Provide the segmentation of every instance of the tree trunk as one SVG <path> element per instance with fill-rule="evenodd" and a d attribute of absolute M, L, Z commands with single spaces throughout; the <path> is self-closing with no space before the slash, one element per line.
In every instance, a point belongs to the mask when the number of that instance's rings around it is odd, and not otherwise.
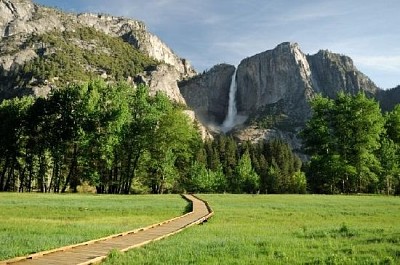
<path fill-rule="evenodd" d="M 132 158 L 132 154 L 130 151 L 128 154 L 126 169 L 125 172 L 125 177 L 123 179 L 122 184 L 123 182 L 122 192 L 125 194 L 127 194 L 128 187 L 130 182 L 131 174 Z"/>
<path fill-rule="evenodd" d="M 5 186 L 4 191 L 14 191 L 14 190 L 15 187 L 14 186 L 12 190 L 11 188 L 11 184 L 16 182 L 11 180 L 14 178 L 14 173 L 15 161 L 13 160 L 11 164 L 10 169 L 7 175 L 7 178 Z"/>
<path fill-rule="evenodd" d="M 69 170 L 69 172 L 65 181 L 62 188 L 61 193 L 65 193 L 65 192 L 67 188 L 69 184 L 70 186 L 70 188 L 76 192 L 77 185 L 77 181 L 73 181 L 74 175 L 75 173 L 76 175 L 77 161 L 77 144 L 75 143 L 73 147 L 73 151 L 71 164 Z"/>
<path fill-rule="evenodd" d="M 5 191 L 6 175 L 7 170 L 9 162 L 9 158 L 7 156 L 4 166 L 2 173 L 1 171 L 0 180 L 0 191 Z"/>
<path fill-rule="evenodd" d="M 45 155 L 43 151 L 39 156 L 39 170 L 37 178 L 39 188 L 41 192 L 47 192 L 47 185 L 45 177 L 46 173 L 46 166 Z"/>
<path fill-rule="evenodd" d="M 128 175 L 128 181 L 124 191 L 125 194 L 129 194 L 133 179 L 134 179 L 136 170 L 138 166 L 139 162 L 139 159 L 141 155 L 141 151 L 139 151 L 135 156 L 133 163 L 133 168 L 132 166 L 131 173 L 133 175 Z"/>

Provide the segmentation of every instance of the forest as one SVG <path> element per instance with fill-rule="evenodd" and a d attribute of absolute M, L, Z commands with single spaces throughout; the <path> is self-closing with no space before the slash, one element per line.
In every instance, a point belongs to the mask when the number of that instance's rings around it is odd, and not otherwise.
<path fill-rule="evenodd" d="M 383 115 L 377 102 L 361 94 L 354 96 L 340 93 L 335 100 L 317 96 L 311 103 L 313 114 L 302 133 L 304 148 L 310 160 L 304 163 L 292 151 L 289 145 L 280 139 L 255 143 L 245 142 L 239 143 L 230 135 L 220 135 L 211 140 L 202 141 L 197 127 L 185 113 L 185 107 L 172 103 L 162 92 L 150 97 L 148 87 L 140 85 L 134 88 L 124 83 L 108 84 L 100 80 L 79 84 L 71 84 L 62 89 L 55 89 L 45 98 L 35 98 L 28 96 L 3 101 L 0 106 L 0 191 L 39 192 L 52 192 L 56 193 L 86 191 L 115 194 L 200 192 L 205 193 L 372 193 L 399 194 L 400 106 Z"/>

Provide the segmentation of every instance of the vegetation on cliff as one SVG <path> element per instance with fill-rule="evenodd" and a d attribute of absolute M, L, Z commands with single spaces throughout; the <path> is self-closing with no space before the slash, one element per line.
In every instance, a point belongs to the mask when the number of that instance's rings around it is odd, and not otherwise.
<path fill-rule="evenodd" d="M 105 78 L 118 81 L 125 80 L 129 77 L 135 77 L 137 74 L 158 64 L 156 60 L 152 59 L 118 37 L 113 37 L 93 28 L 87 27 L 80 27 L 73 30 L 60 31 L 56 30 L 40 35 L 33 35 L 23 44 L 24 48 L 32 47 L 37 55 L 37 57 L 20 66 L 18 71 L 13 71 L 6 76 L 3 76 L 4 81 L 13 83 L 13 86 L 21 86 L 42 84 L 48 82 L 58 85 L 64 84 L 68 82 L 87 81 L 103 76 Z"/>

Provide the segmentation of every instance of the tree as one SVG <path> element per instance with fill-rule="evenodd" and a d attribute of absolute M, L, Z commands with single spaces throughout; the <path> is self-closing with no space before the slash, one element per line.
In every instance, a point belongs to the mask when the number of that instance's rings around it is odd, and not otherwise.
<path fill-rule="evenodd" d="M 101 81 L 96 81 L 88 84 L 86 99 L 87 104 L 85 109 L 86 115 L 82 139 L 82 144 L 84 152 L 83 162 L 86 174 L 85 179 L 97 187 L 97 193 L 120 193 L 121 165 L 120 158 L 121 153 L 119 152 L 126 128 L 131 121 L 131 110 L 132 88 L 123 83 L 112 85 L 108 85 Z"/>
<path fill-rule="evenodd" d="M 377 102 L 368 98 L 362 92 L 354 96 L 342 93 L 338 93 L 336 100 L 332 100 L 317 96 L 311 103 L 313 114 L 312 118 L 308 121 L 305 128 L 302 133 L 306 151 L 311 155 L 311 162 L 309 167 L 313 180 L 317 179 L 322 185 L 317 185 L 325 192 L 335 192 L 339 189 L 343 192 L 368 192 L 370 188 L 378 182 L 377 175 L 376 175 L 379 170 L 379 162 L 375 154 L 380 146 L 380 138 L 383 132 L 384 120 Z"/>
<path fill-rule="evenodd" d="M 400 167 L 399 163 L 400 153 L 400 105 L 396 105 L 394 109 L 385 115 L 386 121 L 385 125 L 386 133 L 386 138 L 382 139 L 379 155 L 381 162 L 382 172 L 381 181 L 381 189 L 384 189 L 387 194 L 400 194 Z"/>
<path fill-rule="evenodd" d="M 257 193 L 259 190 L 260 185 L 260 181 L 259 177 L 252 167 L 252 165 L 249 152 L 247 149 L 244 154 L 241 157 L 235 169 L 236 178 L 238 179 L 239 185 L 238 187 L 234 187 L 236 188 L 235 192 L 240 192 L 242 191 L 248 193 Z"/>
<path fill-rule="evenodd" d="M 33 103 L 33 97 L 25 97 L 21 98 L 16 98 L 9 100 L 4 100 L 0 105 L 0 165 L 2 169 L 0 173 L 0 191 L 15 191 L 19 179 L 23 183 L 25 180 L 25 170 L 24 163 L 26 156 L 26 143 L 27 139 L 26 130 L 26 124 L 28 112 L 29 109 Z"/>
<path fill-rule="evenodd" d="M 80 174 L 78 161 L 81 153 L 80 147 L 80 140 L 85 114 L 85 103 L 84 98 L 87 91 L 86 86 L 71 84 L 63 89 L 53 90 L 44 104 L 38 106 L 44 108 L 42 119 L 46 121 L 45 123 L 37 126 L 44 126 L 46 138 L 41 140 L 46 142 L 46 146 L 50 152 L 53 162 L 53 173 L 50 183 L 52 184 L 54 192 L 65 192 L 69 185 L 72 190 L 76 191 L 76 187 L 80 184 Z"/>
<path fill-rule="evenodd" d="M 381 146 L 378 151 L 378 155 L 380 162 L 381 168 L 379 184 L 378 190 L 387 194 L 387 195 L 392 194 L 396 194 L 398 188 L 400 183 L 400 170 L 398 150 L 399 148 L 392 140 L 388 138 L 384 138 L 381 142 Z"/>
<path fill-rule="evenodd" d="M 179 109 L 174 107 L 165 95 L 158 93 L 154 99 L 156 105 L 162 112 L 150 144 L 148 151 L 151 157 L 151 162 L 149 166 L 149 177 L 153 193 L 162 193 L 173 190 L 177 188 L 181 188 L 178 181 L 186 177 L 190 170 L 191 165 L 198 148 L 200 139 L 199 134 L 194 125 L 190 121 L 188 116 Z"/>
<path fill-rule="evenodd" d="M 156 128 L 163 111 L 162 109 L 156 107 L 153 100 L 149 95 L 149 88 L 143 85 L 138 85 L 134 92 L 130 103 L 131 121 L 124 126 L 123 131 L 123 138 L 121 144 L 122 155 L 124 158 L 123 163 L 124 171 L 122 172 L 123 176 L 121 180 L 122 192 L 128 195 L 140 164 L 140 161 L 145 152 L 149 147 L 154 139 L 154 132 Z"/>
<path fill-rule="evenodd" d="M 400 104 L 399 104 L 395 106 L 395 107 L 392 112 L 387 113 L 385 127 L 387 132 L 387 136 L 396 144 L 399 145 L 400 143 Z"/>

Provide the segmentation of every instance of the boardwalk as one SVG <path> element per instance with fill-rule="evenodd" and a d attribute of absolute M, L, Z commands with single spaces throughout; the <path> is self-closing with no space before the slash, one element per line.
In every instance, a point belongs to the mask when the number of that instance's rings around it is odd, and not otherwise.
<path fill-rule="evenodd" d="M 179 232 L 192 225 L 201 223 L 208 219 L 213 213 L 206 203 L 191 195 L 184 195 L 187 200 L 192 201 L 193 208 L 192 212 L 184 215 L 149 227 L 136 230 L 76 245 L 64 247 L 59 249 L 34 254 L 27 257 L 16 258 L 12 260 L 0 262 L 0 265 L 7 264 L 55 264 L 59 265 L 64 264 L 93 264 L 98 263 L 104 259 L 111 250 L 119 250 L 123 252 L 133 248 L 139 247 L 154 241 L 161 239 Z"/>

